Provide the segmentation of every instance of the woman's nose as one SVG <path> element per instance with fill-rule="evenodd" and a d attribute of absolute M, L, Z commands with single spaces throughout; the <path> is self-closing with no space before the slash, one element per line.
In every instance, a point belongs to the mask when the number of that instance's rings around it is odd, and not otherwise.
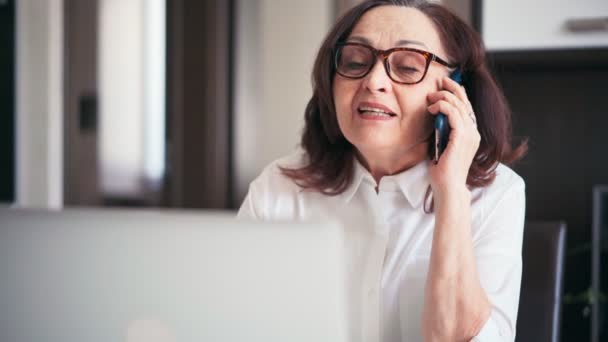
<path fill-rule="evenodd" d="M 392 82 L 387 73 L 387 71 L 381 59 L 378 59 L 368 74 L 364 79 L 364 86 L 371 92 L 386 92 L 390 91 L 392 86 Z"/>

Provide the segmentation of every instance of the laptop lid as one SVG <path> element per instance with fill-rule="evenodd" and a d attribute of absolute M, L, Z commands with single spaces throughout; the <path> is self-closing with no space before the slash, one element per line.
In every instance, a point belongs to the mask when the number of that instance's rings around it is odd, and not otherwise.
<path fill-rule="evenodd" d="M 241 221 L 226 213 L 113 210 L 68 210 L 57 212 L 0 208 L 0 341 L 29 341 L 164 341 L 345 341 L 347 332 L 344 293 L 342 232 L 339 226 L 326 223 L 270 223 Z"/>

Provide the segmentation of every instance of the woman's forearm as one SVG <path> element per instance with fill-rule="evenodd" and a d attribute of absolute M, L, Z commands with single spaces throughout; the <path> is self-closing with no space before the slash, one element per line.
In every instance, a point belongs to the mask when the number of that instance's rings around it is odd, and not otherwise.
<path fill-rule="evenodd" d="M 480 283 L 477 271 L 471 233 L 471 222 L 470 193 L 464 186 L 461 190 L 447 192 L 442 195 L 437 192 L 435 198 L 436 218 L 430 262 L 425 291 L 425 305 L 423 315 L 423 333 L 426 341 L 468 341 L 477 334 L 490 315 L 491 305 Z"/>

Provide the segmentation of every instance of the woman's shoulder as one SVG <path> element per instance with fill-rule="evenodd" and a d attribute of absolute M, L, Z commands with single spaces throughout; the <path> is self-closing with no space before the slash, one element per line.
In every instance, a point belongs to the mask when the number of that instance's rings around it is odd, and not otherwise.
<path fill-rule="evenodd" d="M 496 176 L 494 180 L 488 187 L 488 191 L 499 192 L 503 192 L 514 191 L 525 192 L 525 183 L 524 179 L 511 168 L 501 163 L 499 163 L 495 170 Z"/>
<path fill-rule="evenodd" d="M 302 189 L 295 181 L 284 174 L 281 168 L 294 169 L 305 166 L 306 160 L 306 154 L 300 150 L 297 151 L 276 160 L 268 164 L 261 172 L 250 184 L 247 196 L 241 208 L 239 215 L 246 216 L 246 212 L 250 212 L 249 216 L 255 217 L 259 219 L 292 219 L 297 216 L 298 204 L 301 199 Z"/>
<path fill-rule="evenodd" d="M 503 164 L 498 164 L 495 170 L 496 175 L 492 183 L 482 188 L 477 188 L 472 192 L 473 198 L 473 202 L 477 208 L 481 210 L 480 215 L 484 217 L 497 209 L 502 210 L 518 210 L 525 207 L 525 184 L 524 179 L 511 168 Z"/>
<path fill-rule="evenodd" d="M 524 179 L 511 168 L 501 163 L 500 162 L 496 168 L 496 177 L 493 183 L 488 186 L 497 189 L 508 189 L 514 187 L 525 191 L 525 183 Z"/>
<path fill-rule="evenodd" d="M 489 184 L 481 188 L 477 188 L 472 191 L 473 203 L 477 203 L 487 209 L 495 206 L 507 199 L 511 202 L 525 204 L 525 183 L 522 177 L 509 167 L 503 164 L 499 163 L 495 170 L 496 175 L 493 181 Z"/>
<path fill-rule="evenodd" d="M 251 184 L 259 187 L 284 191 L 299 191 L 300 187 L 290 178 L 283 173 L 282 169 L 296 169 L 305 166 L 306 160 L 306 153 L 302 150 L 298 149 L 287 155 L 277 159 L 268 164 L 262 171 L 258 177 Z"/>

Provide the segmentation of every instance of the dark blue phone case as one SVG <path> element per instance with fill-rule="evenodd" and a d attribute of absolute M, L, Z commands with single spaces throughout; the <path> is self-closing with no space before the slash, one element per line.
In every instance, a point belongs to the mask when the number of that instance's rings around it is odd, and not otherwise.
<path fill-rule="evenodd" d="M 438 113 L 435 118 L 434 125 L 434 132 L 432 142 L 431 140 L 430 158 L 437 163 L 439 158 L 447 146 L 448 140 L 449 140 L 450 128 L 447 116 L 441 113 Z M 462 83 L 462 73 L 458 70 L 454 70 L 450 76 L 450 78 L 460 84 Z"/>

